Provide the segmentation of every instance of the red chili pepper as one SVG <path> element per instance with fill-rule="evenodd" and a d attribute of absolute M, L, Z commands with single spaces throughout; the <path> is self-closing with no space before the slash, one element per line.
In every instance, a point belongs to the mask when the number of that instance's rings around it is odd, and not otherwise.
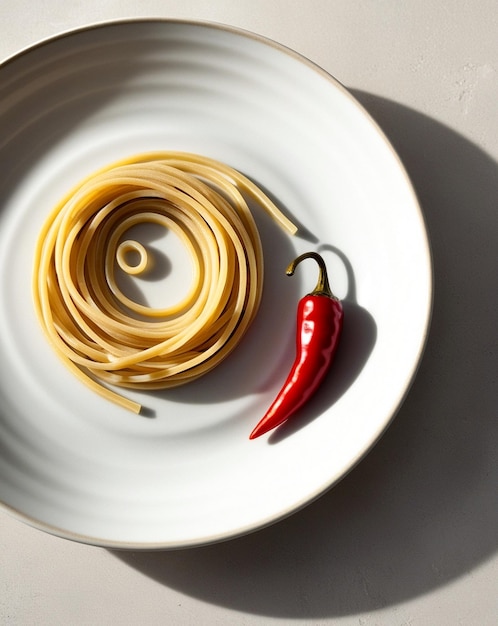
<path fill-rule="evenodd" d="M 343 308 L 341 303 L 333 294 L 329 286 L 325 262 L 318 253 L 308 252 L 297 257 L 289 266 L 286 272 L 289 276 L 293 275 L 296 267 L 303 259 L 312 258 L 319 264 L 319 277 L 315 289 L 300 300 L 297 313 L 296 357 L 291 370 L 281 390 L 265 415 L 250 434 L 250 439 L 255 439 L 281 424 L 305 404 L 315 392 L 323 380 L 333 360 L 341 333 L 343 324 Z"/>

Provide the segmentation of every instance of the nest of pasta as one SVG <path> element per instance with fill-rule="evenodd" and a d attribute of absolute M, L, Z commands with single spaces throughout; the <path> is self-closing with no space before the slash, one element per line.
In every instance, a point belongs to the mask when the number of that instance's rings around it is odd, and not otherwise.
<path fill-rule="evenodd" d="M 112 390 L 112 385 L 135 389 L 154 389 L 178 386 L 194 380 L 210 371 L 226 358 L 239 343 L 258 311 L 263 287 L 263 252 L 257 227 L 246 198 L 250 197 L 265 209 L 290 234 L 297 229 L 252 181 L 227 165 L 199 155 L 173 152 L 162 152 L 133 157 L 105 167 L 80 183 L 54 208 L 42 228 L 35 253 L 33 288 L 36 312 L 51 345 L 68 367 L 84 382 L 100 394 L 138 413 L 141 405 Z M 127 231 L 141 222 L 158 224 L 174 232 L 186 247 L 191 257 L 194 277 L 188 295 L 168 308 L 155 308 L 133 301 L 120 289 L 116 275 L 117 266 L 132 275 L 147 271 L 147 250 L 140 242 L 126 239 Z M 138 255 L 138 262 L 132 264 L 127 261 L 130 251 Z"/>

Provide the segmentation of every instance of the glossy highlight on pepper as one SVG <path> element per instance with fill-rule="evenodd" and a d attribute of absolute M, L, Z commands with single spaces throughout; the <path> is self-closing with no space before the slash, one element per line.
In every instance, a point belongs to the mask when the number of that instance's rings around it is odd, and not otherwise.
<path fill-rule="evenodd" d="M 297 312 L 296 355 L 293 365 L 279 393 L 264 416 L 252 431 L 249 438 L 254 439 L 279 426 L 300 409 L 318 389 L 330 367 L 337 349 L 343 326 L 343 308 L 340 300 L 335 297 L 330 288 L 325 262 L 317 252 L 306 252 L 291 262 L 286 271 L 287 275 L 292 276 L 298 264 L 305 259 L 313 258 L 319 266 L 319 276 L 316 288 L 299 301 Z"/>

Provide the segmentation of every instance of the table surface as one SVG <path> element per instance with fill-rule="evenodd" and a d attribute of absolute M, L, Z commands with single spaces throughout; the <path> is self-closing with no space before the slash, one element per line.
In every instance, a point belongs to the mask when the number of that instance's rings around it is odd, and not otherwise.
<path fill-rule="evenodd" d="M 416 2 L 349 0 L 209 0 L 89 0 L 85 2 L 5 0 L 0 5 L 2 59 L 35 42 L 74 27 L 124 17 L 169 17 L 213 21 L 244 28 L 265 35 L 300 52 L 338 78 L 378 121 L 402 158 L 424 208 L 433 248 L 435 271 L 435 306 L 429 342 L 417 379 L 393 424 L 368 456 L 332 490 L 297 514 L 264 530 L 233 541 L 182 551 L 148 553 L 111 551 L 55 538 L 0 513 L 0 624 L 66 624 L 316 624 L 359 625 L 489 625 L 498 623 L 498 408 L 496 312 L 498 308 L 497 271 L 498 199 L 498 6 L 495 0 L 420 0 Z"/>

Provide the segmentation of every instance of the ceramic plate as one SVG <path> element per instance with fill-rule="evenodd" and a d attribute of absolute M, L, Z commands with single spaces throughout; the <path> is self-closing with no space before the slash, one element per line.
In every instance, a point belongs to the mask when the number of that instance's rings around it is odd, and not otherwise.
<path fill-rule="evenodd" d="M 426 338 L 431 308 L 431 260 L 423 217 L 407 175 L 386 138 L 348 91 L 329 75 L 295 53 L 259 36 L 216 25 L 170 21 L 109 23 L 62 35 L 20 53 L 0 66 L 0 326 L 1 348 L 0 405 L 0 494 L 4 509 L 26 522 L 57 535 L 97 545 L 136 548 L 170 548 L 203 544 L 240 535 L 281 519 L 316 498 L 346 474 L 376 442 L 397 411 L 416 372 Z M 35 320 L 31 292 L 33 250 L 41 225 L 54 204 L 83 177 L 115 160 L 149 150 L 182 150 L 208 155 L 239 169 L 266 190 L 301 229 L 296 237 L 286 235 L 266 216 L 254 209 L 265 253 L 265 289 L 260 313 L 242 342 L 230 358 L 204 378 L 170 392 L 126 393 L 146 406 L 146 416 L 133 415 L 94 394 L 68 372 L 53 353 Z M 337 358 L 320 392 L 296 418 L 272 433 L 252 441 L 247 437 L 278 391 L 294 358 L 295 315 L 298 299 L 314 287 L 318 271 L 312 262 L 302 263 L 292 280 L 284 275 L 286 266 L 297 254 L 316 249 L 325 257 L 333 290 L 344 300 L 345 328 Z M 149 247 L 171 267 L 159 280 L 139 282 L 135 287 L 151 302 L 179 290 L 184 279 L 185 252 L 172 235 L 157 233 Z"/>

